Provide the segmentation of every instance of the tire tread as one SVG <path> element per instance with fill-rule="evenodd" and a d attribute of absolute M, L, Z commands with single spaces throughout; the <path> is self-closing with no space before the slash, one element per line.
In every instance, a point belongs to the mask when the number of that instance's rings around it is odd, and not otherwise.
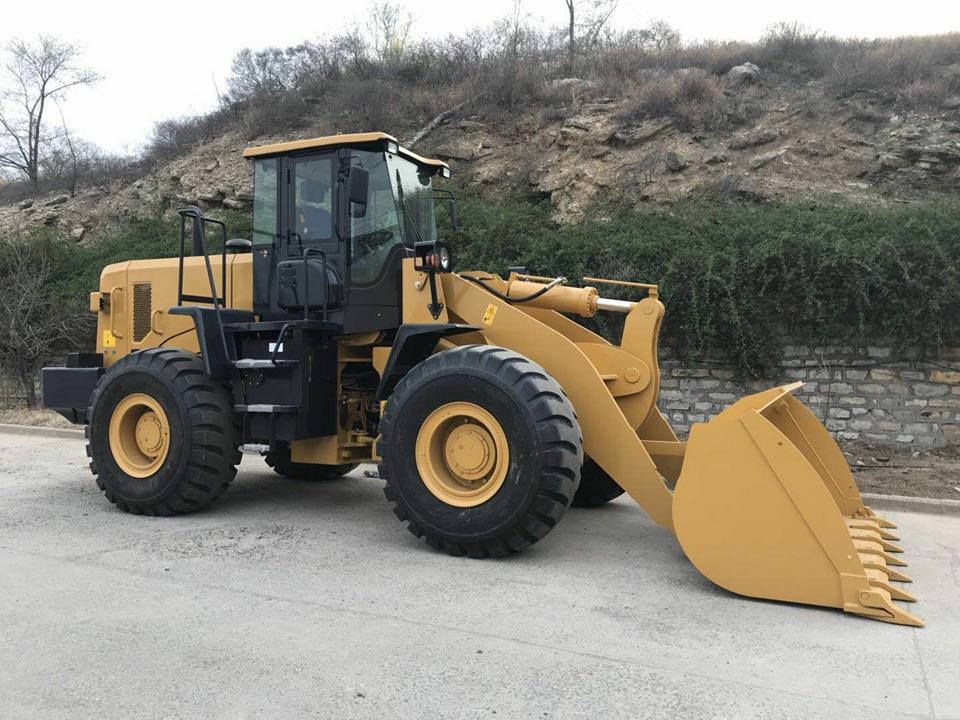
<path fill-rule="evenodd" d="M 382 459 L 378 473 L 386 482 L 384 493 L 395 514 L 417 538 L 423 537 L 430 546 L 456 556 L 467 555 L 472 558 L 501 557 L 520 551 L 539 541 L 558 523 L 572 503 L 578 484 L 583 455 L 581 431 L 573 408 L 559 384 L 540 366 L 518 353 L 502 347 L 486 345 L 469 345 L 451 349 L 429 357 L 410 371 L 395 388 L 380 425 L 381 439 L 379 446 Z M 392 467 L 388 458 L 391 433 L 403 412 L 404 401 L 423 383 L 462 368 L 491 373 L 507 382 L 518 399 L 524 401 L 534 416 L 540 447 L 541 473 L 536 496 L 517 523 L 498 536 L 478 542 L 459 543 L 434 533 L 414 522 L 402 496 L 391 484 Z"/>
<path fill-rule="evenodd" d="M 158 516 L 169 516 L 193 511 L 209 505 L 221 496 L 236 476 L 236 467 L 241 459 L 234 424 L 229 395 L 225 387 L 207 377 L 200 358 L 187 352 L 171 348 L 152 348 L 128 355 L 118 361 L 104 374 L 93 393 L 85 429 L 87 455 L 91 458 L 90 467 L 99 488 L 110 502 L 128 513 Z M 191 424 L 187 431 L 190 437 L 190 451 L 185 472 L 170 495 L 149 503 L 127 501 L 117 496 L 104 481 L 102 469 L 96 464 L 90 427 L 94 410 L 105 388 L 121 371 L 131 366 L 144 366 L 153 369 L 184 402 Z M 211 445 L 212 435 L 218 435 L 221 442 Z"/>

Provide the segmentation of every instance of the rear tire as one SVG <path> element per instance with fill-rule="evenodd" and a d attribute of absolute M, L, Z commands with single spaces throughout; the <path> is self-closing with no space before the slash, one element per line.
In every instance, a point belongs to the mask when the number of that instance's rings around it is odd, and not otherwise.
<path fill-rule="evenodd" d="M 125 356 L 112 365 L 98 382 L 91 401 L 86 432 L 90 468 L 106 498 L 122 510 L 136 514 L 167 516 L 197 510 L 210 504 L 220 496 L 234 478 L 241 458 L 229 392 L 206 375 L 202 361 L 195 355 L 174 349 L 154 348 Z"/>
<path fill-rule="evenodd" d="M 572 407 L 559 385 L 543 368 L 515 352 L 494 346 L 465 346 L 435 354 L 412 369 L 395 388 L 380 424 L 380 475 L 386 482 L 384 493 L 410 531 L 438 550 L 478 558 L 507 555 L 526 548 L 544 537 L 557 523 L 570 505 L 579 482 L 582 453 L 581 431 Z M 451 487 L 451 477 L 465 485 Z"/>
<path fill-rule="evenodd" d="M 265 463 L 278 474 L 290 479 L 312 481 L 327 481 L 341 478 L 356 469 L 360 465 L 355 463 L 336 465 L 324 465 L 308 463 L 297 463 L 290 460 L 290 446 L 281 443 L 274 451 L 269 451 L 264 454 Z"/>
<path fill-rule="evenodd" d="M 585 457 L 584 463 L 581 469 L 581 481 L 573 500 L 573 506 L 580 507 L 597 507 L 617 498 L 623 494 L 624 490 L 591 458 Z"/>

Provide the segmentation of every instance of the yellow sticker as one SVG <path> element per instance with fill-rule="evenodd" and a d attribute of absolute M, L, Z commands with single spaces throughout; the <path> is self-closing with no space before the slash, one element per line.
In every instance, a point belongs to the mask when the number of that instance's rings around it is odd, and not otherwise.
<path fill-rule="evenodd" d="M 489 303 L 482 317 L 482 321 L 484 325 L 488 326 L 492 326 L 497 310 L 497 306 Z"/>
<path fill-rule="evenodd" d="M 103 330 L 103 339 L 102 344 L 104 348 L 112 348 L 116 346 L 116 339 L 113 333 L 108 329 Z"/>

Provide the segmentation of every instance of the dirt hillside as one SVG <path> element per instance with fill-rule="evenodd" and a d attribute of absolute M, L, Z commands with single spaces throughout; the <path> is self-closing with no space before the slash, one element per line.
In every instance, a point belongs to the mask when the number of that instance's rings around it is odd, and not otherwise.
<path fill-rule="evenodd" d="M 493 117 L 464 110 L 452 113 L 415 146 L 419 152 L 447 159 L 469 191 L 493 198 L 507 194 L 549 198 L 557 221 L 577 221 L 597 199 L 640 206 L 686 195 L 718 195 L 753 200 L 833 195 L 855 202 L 886 204 L 953 195 L 960 187 L 960 98 L 948 97 L 934 110 L 903 110 L 884 97 L 862 92 L 840 100 L 820 81 L 794 83 L 771 79 L 758 67 L 746 80 L 735 68 L 719 79 L 718 93 L 687 105 L 684 113 L 666 112 L 657 117 L 637 110 L 635 97 L 602 98 L 589 81 L 572 78 L 554 82 L 551 106 Z M 245 146 L 330 132 L 331 122 L 291 133 L 246 137 L 237 129 L 189 147 L 179 156 L 137 178 L 82 188 L 75 197 L 57 193 L 0 207 L 0 232 L 7 233 L 39 226 L 53 227 L 65 240 L 93 242 L 113 224 L 191 203 L 210 209 L 246 210 L 251 202 L 249 167 L 240 155 Z M 408 140 L 412 134 L 399 128 L 335 127 L 338 132 L 381 129 Z M 949 66 L 942 71 L 960 76 L 960 66 Z M 685 78 L 682 68 L 671 76 Z"/>

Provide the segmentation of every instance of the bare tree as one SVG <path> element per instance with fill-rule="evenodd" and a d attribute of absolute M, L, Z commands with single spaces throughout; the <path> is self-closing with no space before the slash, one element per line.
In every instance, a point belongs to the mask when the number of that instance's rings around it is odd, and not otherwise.
<path fill-rule="evenodd" d="M 603 30 L 619 4 L 619 0 L 564 0 L 567 10 L 568 17 L 567 32 L 568 37 L 567 48 L 567 73 L 573 75 L 575 68 L 577 51 L 596 44 Z"/>
<path fill-rule="evenodd" d="M 66 168 L 69 181 L 69 192 L 71 197 L 75 197 L 79 180 L 80 170 L 80 156 L 78 150 L 77 144 L 67 126 L 62 108 L 58 102 L 57 107 L 60 115 L 62 127 L 62 132 L 61 136 L 64 147 L 64 156 L 66 160 Z"/>
<path fill-rule="evenodd" d="M 386 0 L 375 5 L 372 12 L 373 34 L 373 45 L 378 58 L 381 62 L 399 58 L 406 48 L 413 22 L 412 15 L 399 4 Z"/>
<path fill-rule="evenodd" d="M 40 245 L 7 241 L 2 247 L 3 264 L 0 268 L 0 365 L 12 372 L 23 387 L 28 407 L 33 408 L 37 402 L 35 382 L 39 369 L 57 347 L 70 343 L 72 338 L 77 336 L 82 325 L 89 322 L 89 317 L 67 317 L 62 306 L 50 295 L 49 284 L 52 270 L 50 258 Z"/>
<path fill-rule="evenodd" d="M 603 31 L 619 4 L 619 0 L 593 0 L 590 10 L 583 22 L 581 32 L 581 47 L 591 47 L 597 43 Z"/>
<path fill-rule="evenodd" d="M 517 62 L 531 38 L 530 16 L 524 9 L 522 0 L 514 0 L 511 14 L 504 18 L 495 25 L 495 32 L 500 41 L 504 52 L 511 62 Z"/>
<path fill-rule="evenodd" d="M 575 64 L 576 48 L 576 4 L 575 0 L 565 0 L 568 11 L 568 42 L 567 65 L 567 73 L 572 76 Z"/>
<path fill-rule="evenodd" d="M 9 48 L 9 60 L 5 67 L 10 86 L 0 94 L 0 128 L 6 141 L 0 147 L 0 167 L 14 170 L 23 174 L 36 189 L 39 185 L 42 148 L 46 140 L 43 122 L 50 103 L 63 97 L 70 88 L 95 83 L 100 77 L 90 70 L 79 66 L 80 51 L 77 46 L 50 36 L 41 36 L 36 44 L 14 39 Z"/>
<path fill-rule="evenodd" d="M 681 37 L 679 32 L 663 20 L 654 20 L 647 28 L 641 31 L 641 39 L 644 46 L 653 50 L 660 54 L 676 48 L 680 45 Z"/>
<path fill-rule="evenodd" d="M 280 48 L 270 47 L 259 51 L 253 51 L 248 48 L 242 50 L 233 58 L 228 86 L 230 100 L 243 100 L 256 95 L 266 95 L 290 90 L 296 82 L 296 67 L 291 54 Z"/>

